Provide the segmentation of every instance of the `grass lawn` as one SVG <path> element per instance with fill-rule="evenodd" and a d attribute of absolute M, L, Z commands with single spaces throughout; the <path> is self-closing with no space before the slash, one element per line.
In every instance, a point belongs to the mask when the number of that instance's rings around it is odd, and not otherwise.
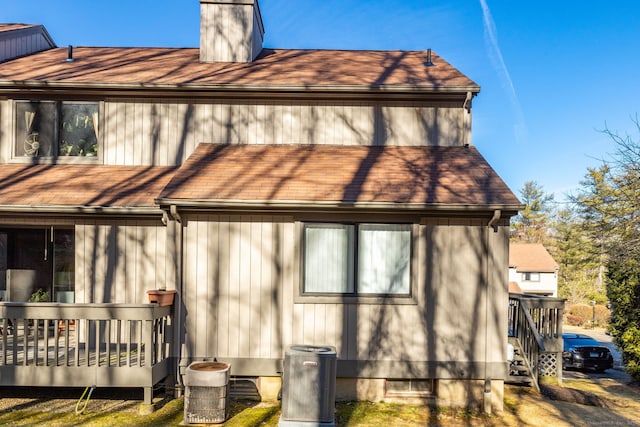
<path fill-rule="evenodd" d="M 640 389 L 610 379 L 566 381 L 563 387 L 549 387 L 542 395 L 529 388 L 507 386 L 505 392 L 505 411 L 491 416 L 462 410 L 386 403 L 358 402 L 337 402 L 336 422 L 338 426 L 386 427 L 417 426 L 541 426 L 640 425 Z M 182 398 L 161 403 L 152 415 L 138 415 L 135 410 L 108 409 L 95 406 L 90 402 L 84 414 L 77 416 L 72 408 L 52 405 L 52 410 L 32 410 L 27 403 L 5 408 L 0 412 L 0 425 L 18 426 L 44 425 L 48 427 L 65 426 L 177 426 L 183 422 L 183 405 Z M 277 426 L 280 414 L 279 405 L 244 401 L 231 401 L 230 406 L 230 418 L 222 425 L 228 427 Z"/>
<path fill-rule="evenodd" d="M 32 411 L 27 408 L 0 412 L 0 425 L 20 426 L 35 425 L 47 425 L 47 427 L 64 426 L 88 426 L 109 427 L 118 425 L 135 426 L 176 426 L 183 422 L 183 402 L 181 398 L 167 402 L 151 415 L 144 416 L 129 412 L 91 412 L 89 403 L 86 414 L 78 415 L 74 413 Z M 464 424 L 472 420 L 479 421 L 486 417 L 472 415 L 465 411 L 440 410 L 435 412 L 426 407 L 397 404 L 362 402 L 338 402 L 337 406 L 336 421 L 339 426 L 417 426 L 427 425 L 430 419 L 445 420 L 458 420 Z M 230 416 L 227 422 L 221 425 L 228 427 L 277 426 L 280 415 L 279 405 L 244 401 L 231 401 L 230 406 Z"/>

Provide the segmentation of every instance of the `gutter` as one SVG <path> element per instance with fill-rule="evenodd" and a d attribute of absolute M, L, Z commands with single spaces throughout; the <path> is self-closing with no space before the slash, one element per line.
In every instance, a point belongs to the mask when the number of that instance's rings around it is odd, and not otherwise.
<path fill-rule="evenodd" d="M 71 215 L 76 214 L 81 215 L 86 214 L 125 215 L 145 215 L 162 216 L 163 210 L 158 207 L 95 207 L 79 206 L 57 205 L 19 205 L 9 206 L 5 205 L 0 207 L 0 215 L 7 213 L 13 214 L 18 213 L 53 214 L 64 214 Z"/>
<path fill-rule="evenodd" d="M 363 102 L 376 102 L 382 100 L 389 102 L 424 102 L 436 105 L 451 103 L 462 106 L 470 95 L 474 96 L 481 90 L 477 86 L 443 87 L 395 86 L 365 86 L 265 85 L 211 84 L 166 84 L 144 83 L 135 84 L 123 83 L 43 82 L 39 81 L 0 81 L 0 98 L 39 97 L 50 94 L 82 97 L 83 99 L 92 97 L 103 100 L 115 99 L 121 97 L 132 97 L 148 99 L 173 99 L 186 100 L 203 99 L 266 100 L 307 101 L 311 102 L 345 100 Z"/>
<path fill-rule="evenodd" d="M 170 217 L 179 218 L 178 209 L 183 212 L 208 210 L 223 211 L 276 211 L 284 213 L 329 213 L 333 212 L 358 213 L 369 210 L 378 213 L 387 213 L 396 214 L 400 213 L 437 214 L 445 213 L 462 215 L 479 212 L 494 211 L 494 216 L 489 223 L 491 227 L 501 217 L 495 218 L 496 212 L 500 215 L 504 212 L 511 217 L 524 207 L 520 204 L 506 205 L 489 204 L 485 205 L 467 204 L 440 204 L 406 203 L 356 202 L 301 201 L 293 200 L 286 200 L 271 202 L 260 200 L 199 200 L 169 199 L 159 198 L 155 201 L 165 212 L 170 211 Z"/>
<path fill-rule="evenodd" d="M 254 209 L 277 210 L 346 209 L 363 209 L 390 210 L 396 212 L 401 210 L 412 211 L 422 211 L 426 210 L 437 211 L 469 212 L 488 211 L 494 211 L 494 218 L 497 211 L 499 216 L 502 211 L 517 211 L 525 207 L 520 204 L 448 204 L 373 202 L 310 201 L 290 200 L 273 201 L 253 200 L 186 199 L 156 198 L 155 202 L 165 209 L 169 206 L 175 206 L 184 209 Z M 490 220 L 490 227 L 500 217 Z"/>
<path fill-rule="evenodd" d="M 79 82 L 71 81 L 15 80 L 0 80 L 0 89 L 4 90 L 37 88 L 48 89 L 112 89 L 129 90 L 144 89 L 194 91 L 249 92 L 334 92 L 361 93 L 365 92 L 382 93 L 401 93 L 405 92 L 418 93 L 446 93 L 459 94 L 465 99 L 468 93 L 476 94 L 480 92 L 480 87 L 476 85 L 454 86 L 387 85 L 305 85 L 260 84 L 250 85 L 245 84 L 203 83 L 137 83 Z"/>

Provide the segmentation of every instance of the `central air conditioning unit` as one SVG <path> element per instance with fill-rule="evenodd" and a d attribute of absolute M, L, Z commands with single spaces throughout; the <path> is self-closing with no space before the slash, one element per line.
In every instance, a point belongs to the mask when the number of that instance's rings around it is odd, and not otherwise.
<path fill-rule="evenodd" d="M 285 353 L 282 389 L 282 410 L 279 425 L 281 427 L 335 427 L 335 385 L 337 361 L 335 348 L 330 346 L 293 345 Z"/>

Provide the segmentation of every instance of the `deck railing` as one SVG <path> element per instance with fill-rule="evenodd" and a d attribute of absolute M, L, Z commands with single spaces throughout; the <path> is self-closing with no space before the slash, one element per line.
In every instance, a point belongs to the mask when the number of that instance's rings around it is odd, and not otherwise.
<path fill-rule="evenodd" d="M 171 308 L 152 304 L 133 305 L 129 304 L 75 304 L 53 303 L 24 303 L 2 302 L 0 306 L 0 386 L 53 386 L 76 387 L 85 386 L 108 387 L 142 387 L 145 391 L 145 400 L 150 404 L 152 387 L 169 374 L 169 366 L 171 335 Z"/>
<path fill-rule="evenodd" d="M 541 371 L 541 355 L 544 353 L 553 355 L 555 374 L 560 377 L 562 366 L 561 354 L 562 350 L 562 325 L 564 306 L 564 299 L 516 294 L 509 294 L 508 329 L 509 336 L 517 339 L 529 368 L 534 385 L 538 388 L 538 378 Z"/>

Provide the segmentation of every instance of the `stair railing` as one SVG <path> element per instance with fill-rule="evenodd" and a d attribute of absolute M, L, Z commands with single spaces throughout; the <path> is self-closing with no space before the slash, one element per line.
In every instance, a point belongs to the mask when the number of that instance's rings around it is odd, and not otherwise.
<path fill-rule="evenodd" d="M 516 338 L 522 350 L 522 355 L 535 387 L 539 390 L 540 360 L 540 354 L 547 351 L 554 352 L 561 356 L 562 336 L 562 319 L 565 300 L 554 298 L 515 294 L 509 294 L 508 328 L 509 336 Z M 558 364 L 561 371 L 561 359 Z M 555 373 L 560 377 L 562 372 Z"/>

